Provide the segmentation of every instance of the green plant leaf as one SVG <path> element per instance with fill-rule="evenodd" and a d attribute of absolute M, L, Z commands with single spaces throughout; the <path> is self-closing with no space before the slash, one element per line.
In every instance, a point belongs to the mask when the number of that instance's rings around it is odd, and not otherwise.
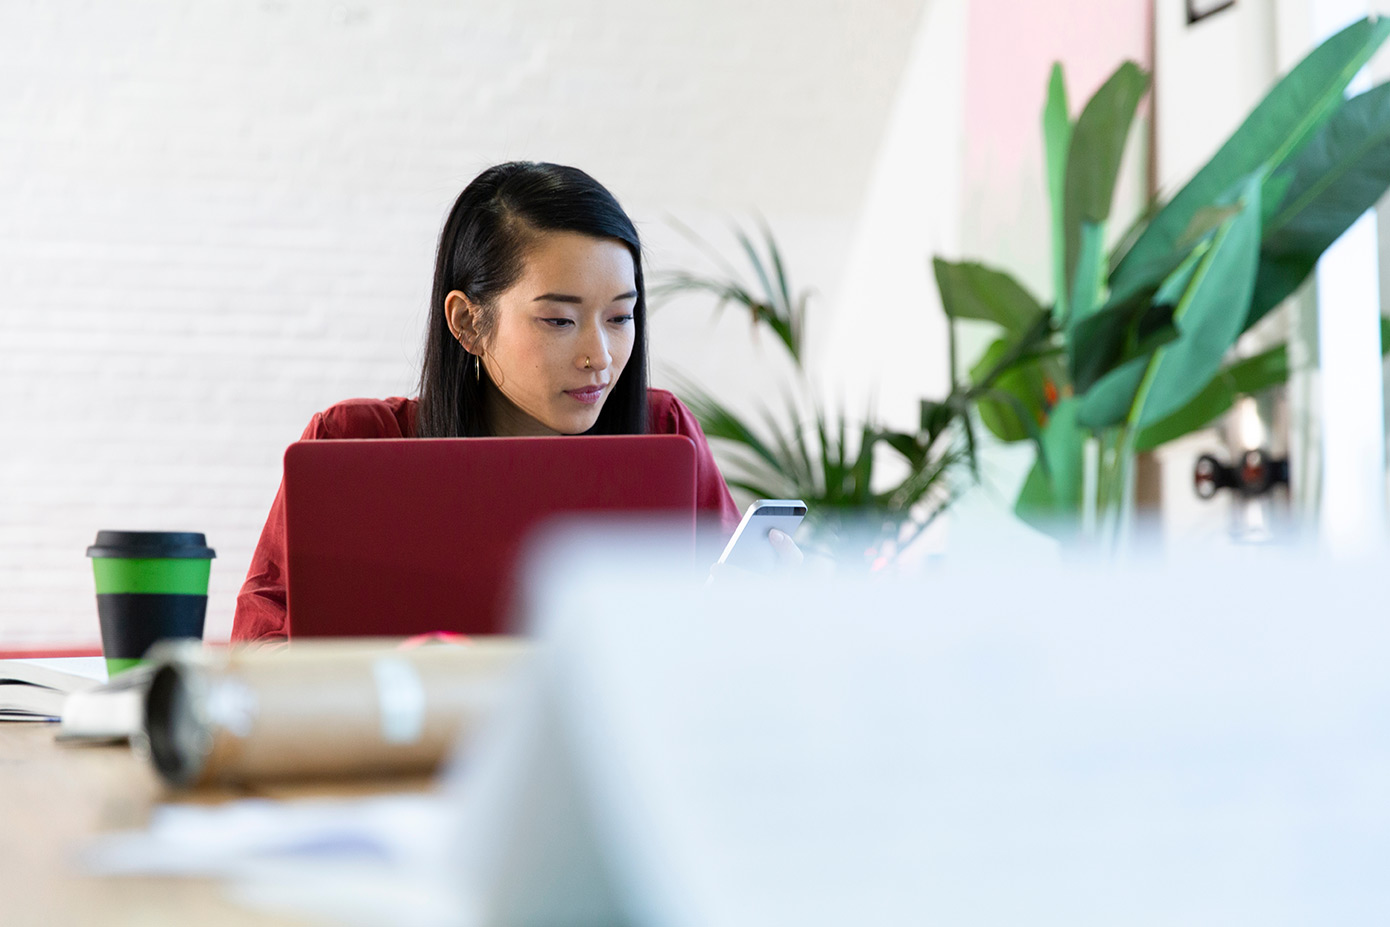
<path fill-rule="evenodd" d="M 919 402 L 920 410 L 920 430 L 928 436 L 928 442 L 934 442 L 949 426 L 956 416 L 956 409 L 949 403 L 923 399 Z"/>
<path fill-rule="evenodd" d="M 923 445 L 915 435 L 898 432 L 885 432 L 878 435 L 882 441 L 904 458 L 910 467 L 915 470 L 921 468 L 926 463 L 930 445 Z"/>
<path fill-rule="evenodd" d="M 803 426 L 802 417 L 794 396 L 789 392 L 783 395 L 788 425 L 788 440 L 795 452 L 794 456 L 788 455 L 792 462 L 789 467 L 791 471 L 803 474 L 805 486 L 816 487 L 816 468 L 812 459 L 809 443 L 806 438 L 806 430 Z"/>
<path fill-rule="evenodd" d="M 1070 294 L 1090 285 L 1077 282 L 1083 270 L 1084 226 L 1089 223 L 1103 228 L 1110 215 L 1114 191 L 1126 143 L 1138 104 L 1148 86 L 1148 76 L 1133 62 L 1125 61 L 1087 102 L 1078 118 L 1071 136 L 1065 170 L 1064 219 L 1066 266 L 1068 272 L 1066 292 Z M 1089 309 L 1073 302 L 1071 308 L 1073 316 Z M 1098 275 L 1101 262 L 1097 261 L 1093 268 Z"/>
<path fill-rule="evenodd" d="M 951 262 L 934 257 L 933 266 L 944 309 L 951 320 L 970 319 L 992 322 L 1015 334 L 1024 332 L 1034 325 L 1043 310 L 1038 301 L 1006 273 L 972 262 Z"/>
<path fill-rule="evenodd" d="M 1178 412 L 1141 430 L 1134 441 L 1136 450 L 1149 450 L 1207 426 L 1230 409 L 1239 396 L 1254 394 L 1287 381 L 1289 373 L 1287 345 L 1278 345 L 1261 353 L 1230 364 L 1219 373 L 1206 388 Z M 1382 355 L 1390 353 L 1390 319 L 1382 317 L 1380 321 Z"/>
<path fill-rule="evenodd" d="M 881 495 L 882 505 L 887 512 L 909 512 L 924 499 L 931 495 L 936 496 L 936 503 L 926 515 L 918 520 L 918 531 L 926 527 L 956 495 L 950 486 L 949 471 L 962 459 L 959 451 L 949 450 L 938 455 L 925 458 L 920 466 L 916 466 L 906 479 L 897 487 Z"/>
<path fill-rule="evenodd" d="M 1006 442 L 1013 442 L 1027 439 L 1044 418 L 1046 406 L 1044 378 L 1040 365 L 1036 361 L 1013 366 L 994 380 L 990 391 L 1014 399 L 981 397 L 976 403 L 982 422 L 997 437 Z M 987 376 L 1010 351 L 1010 339 L 1000 337 L 989 346 L 971 371 L 972 379 L 978 382 Z"/>
<path fill-rule="evenodd" d="M 1107 277 L 1113 273 L 1115 269 L 1132 248 L 1163 204 L 1156 195 L 1149 198 L 1140 214 L 1131 223 L 1110 251 L 1107 263 L 1106 273 Z"/>
<path fill-rule="evenodd" d="M 1196 268 L 1173 317 L 1180 338 L 1157 351 L 1129 418 L 1139 429 L 1153 424 L 1179 410 L 1200 392 L 1221 367 L 1222 358 L 1244 329 L 1245 313 L 1253 289 L 1260 244 L 1260 194 L 1263 177 L 1255 173 L 1244 182 L 1240 199 L 1242 210 L 1221 226 Z"/>
<path fill-rule="evenodd" d="M 1045 160 L 1052 224 L 1052 251 L 1054 298 L 1053 319 L 1060 325 L 1067 317 L 1069 292 L 1066 253 L 1066 223 L 1065 200 L 1067 156 L 1071 141 L 1073 126 L 1070 119 L 1064 73 L 1060 63 L 1054 63 L 1050 75 L 1047 99 L 1042 116 Z"/>
<path fill-rule="evenodd" d="M 1241 207 L 1237 204 L 1212 205 L 1201 209 L 1194 214 L 1188 228 L 1179 239 L 1178 246 L 1180 250 L 1189 250 L 1214 233 L 1222 225 L 1240 211 Z"/>
<path fill-rule="evenodd" d="M 705 293 L 716 297 L 715 315 L 731 304 L 739 306 L 747 311 L 754 326 L 764 325 L 771 330 L 799 369 L 802 365 L 802 355 L 806 293 L 794 299 L 786 278 L 780 251 L 771 232 L 764 224 L 763 232 L 772 272 L 747 234 L 735 227 L 734 234 L 763 291 L 761 296 L 757 295 L 739 279 L 739 274 L 702 239 L 686 226 L 673 224 L 717 264 L 725 276 L 705 276 L 683 272 L 664 275 L 647 289 L 649 298 L 654 303 L 673 295 L 689 292 Z"/>
<path fill-rule="evenodd" d="M 1036 444 L 1040 439 L 1041 429 L 1045 424 L 1047 414 L 1033 411 L 1016 394 L 998 389 L 989 389 L 982 392 L 976 402 L 982 405 L 989 404 L 1007 408 L 1010 413 L 1008 421 L 1015 423 L 1022 433 L 1022 437 L 1007 439 L 1011 441 L 1030 439 Z"/>
<path fill-rule="evenodd" d="M 1073 277 L 1073 286 L 1070 293 L 1071 309 L 1068 324 L 1074 325 L 1090 316 L 1100 308 L 1105 264 L 1104 249 L 1104 224 L 1086 220 L 1081 223 L 1079 235 L 1079 251 Z"/>
<path fill-rule="evenodd" d="M 1325 41 L 1282 78 L 1215 155 L 1155 217 L 1111 277 L 1111 290 L 1126 291 L 1148 278 L 1177 247 L 1177 243 L 1198 210 L 1209 205 L 1242 178 L 1260 169 L 1269 175 L 1304 144 L 1342 103 L 1342 93 L 1352 78 L 1390 34 L 1390 17 L 1360 20 Z"/>
<path fill-rule="evenodd" d="M 1204 242 L 1192 250 L 1178 266 L 1161 282 L 1154 295 L 1154 301 L 1161 304 L 1176 305 L 1187 290 L 1203 258 L 1211 245 Z M 1225 221 L 1235 217 L 1233 212 Z"/>
<path fill-rule="evenodd" d="M 1149 356 L 1140 356 L 1123 363 L 1108 372 L 1081 397 L 1077 415 L 1078 423 L 1087 428 L 1099 429 L 1119 424 L 1126 419 L 1151 361 Z"/>
<path fill-rule="evenodd" d="M 1360 216 L 1374 206 L 1390 185 L 1390 83 L 1385 83 L 1346 102 L 1288 165 L 1287 188 L 1282 204 L 1266 223 L 1256 287 L 1246 324 L 1252 325 L 1292 293 L 1310 275 L 1322 253 Z"/>
<path fill-rule="evenodd" d="M 789 400 L 786 405 L 789 412 L 786 423 L 779 422 L 771 410 L 765 407 L 761 411 L 766 433 L 772 436 L 772 441 L 782 476 L 793 485 L 804 488 L 814 487 L 814 472 L 804 453 L 804 443 L 799 438 L 799 419 L 794 402 Z"/>
<path fill-rule="evenodd" d="M 1128 358 L 1136 355 L 1137 346 L 1156 331 L 1171 325 L 1173 304 L 1158 302 L 1153 287 L 1131 294 L 1123 300 L 1112 299 L 1105 307 L 1073 325 L 1069 334 L 1068 371 L 1074 391 L 1079 395 L 1088 391 L 1095 383 Z"/>
<path fill-rule="evenodd" d="M 817 411 L 814 428 L 817 440 L 817 448 L 823 477 L 824 495 L 827 499 L 836 496 L 843 481 L 843 469 L 831 437 L 824 415 Z"/>
<path fill-rule="evenodd" d="M 783 343 L 797 366 L 802 366 L 802 348 L 798 315 L 796 305 L 786 285 L 779 251 L 771 232 L 764 227 L 765 243 L 776 274 L 771 274 L 749 236 L 742 229 L 735 228 L 734 233 L 763 291 L 765 299 L 757 301 L 761 316 L 755 311 L 755 319 L 768 325 Z"/>
<path fill-rule="evenodd" d="M 858 452 L 854 462 L 849 469 L 851 480 L 851 499 L 856 506 L 863 507 L 869 502 L 871 495 L 875 447 L 878 442 L 878 432 L 868 423 L 867 416 L 860 430 Z"/>
<path fill-rule="evenodd" d="M 1286 201 L 1293 180 L 1296 163 L 1307 149 L 1304 147 L 1295 158 L 1267 177 L 1261 192 L 1261 223 L 1263 234 L 1268 235 L 1271 229 L 1271 223 Z"/>
<path fill-rule="evenodd" d="M 716 440 L 725 441 L 740 448 L 774 473 L 785 473 L 794 471 L 795 462 L 784 459 L 738 414 L 689 380 L 683 377 L 676 377 L 677 390 L 681 398 L 695 415 L 707 437 Z"/>
<path fill-rule="evenodd" d="M 1075 399 L 1066 399 L 1056 404 L 1040 438 L 1040 452 L 1022 487 L 1014 509 L 1023 520 L 1043 531 L 1057 531 L 1075 519 L 1081 508 L 1083 483 L 1083 452 L 1085 433 L 1079 426 L 1076 417 L 1078 405 Z"/>
<path fill-rule="evenodd" d="M 1149 450 L 1206 426 L 1230 409 L 1239 395 L 1251 394 L 1286 381 L 1289 373 L 1287 345 L 1279 345 L 1257 355 L 1232 363 L 1218 373 L 1206 387 L 1178 411 L 1140 430 L 1135 439 L 1135 450 Z"/>
<path fill-rule="evenodd" d="M 1159 348 L 1176 340 L 1180 335 L 1172 322 L 1173 306 L 1155 305 L 1148 308 L 1137 324 L 1137 329 L 1126 333 L 1127 342 L 1100 372 L 1100 379 L 1094 382 L 1080 395 L 1081 405 L 1079 419 L 1086 427 L 1101 428 L 1119 424 L 1125 420 L 1141 385 L 1144 371 Z M 1134 343 L 1127 343 L 1132 334 Z"/>

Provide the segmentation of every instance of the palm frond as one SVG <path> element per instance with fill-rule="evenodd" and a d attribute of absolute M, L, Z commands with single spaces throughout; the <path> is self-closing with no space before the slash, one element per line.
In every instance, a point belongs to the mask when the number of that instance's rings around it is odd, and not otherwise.
<path fill-rule="evenodd" d="M 949 396 L 938 402 L 925 402 L 920 432 L 913 434 L 882 429 L 870 411 L 854 422 L 843 404 L 824 403 L 813 395 L 802 360 L 809 294 L 795 292 L 789 280 L 783 255 L 765 221 L 760 223 L 761 242 L 737 226 L 732 233 L 752 275 L 750 286 L 721 257 L 714 260 L 723 276 L 681 272 L 667 275 L 655 289 L 658 294 L 697 293 L 714 298 L 716 314 L 731 304 L 747 312 L 755 330 L 767 327 L 788 352 L 799 373 L 783 390 L 778 409 L 762 406 L 751 416 L 741 415 L 686 378 L 679 378 L 678 389 L 720 452 L 730 487 L 760 497 L 802 498 L 809 505 L 808 524 L 817 526 L 813 537 L 827 538 L 848 527 L 857 543 L 861 518 L 875 537 L 874 545 L 900 535 L 905 524 L 920 527 L 931 522 L 955 495 L 948 475 L 964 461 L 975 467 L 975 435 L 969 419 L 972 385 L 958 377 L 954 326 L 950 338 L 952 388 Z M 883 443 L 906 461 L 908 473 L 895 485 L 875 490 L 879 447 Z M 682 233 L 706 250 L 706 243 L 686 227 Z M 1051 346 L 1029 344 L 1026 349 L 1041 353 Z"/>

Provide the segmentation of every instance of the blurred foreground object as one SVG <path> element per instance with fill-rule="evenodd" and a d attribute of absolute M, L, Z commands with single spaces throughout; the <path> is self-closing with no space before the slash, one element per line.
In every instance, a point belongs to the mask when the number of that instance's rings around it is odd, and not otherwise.
<path fill-rule="evenodd" d="M 488 713 L 510 671 L 525 652 L 525 644 L 507 638 L 477 638 L 466 644 L 399 649 L 384 641 L 300 641 L 285 649 L 204 649 L 197 646 L 168 646 L 151 656 L 160 662 L 150 683 L 145 710 L 145 731 L 154 768 L 169 784 L 244 783 L 275 779 L 429 773 L 440 763 L 454 743 Z"/>
<path fill-rule="evenodd" d="M 1131 923 L 1378 923 L 1390 918 L 1390 889 L 1378 870 L 1390 853 L 1390 746 L 1383 729 L 1390 712 L 1390 636 L 1376 564 L 1325 563 L 1262 547 L 1257 558 L 1214 555 L 1183 562 L 1022 564 L 1004 585 L 990 563 L 909 579 L 807 578 L 797 583 L 719 583 L 688 596 L 673 596 L 658 570 L 609 547 L 603 557 L 632 569 L 603 571 L 580 561 L 537 602 L 544 638 L 514 704 L 474 743 L 454 781 L 461 876 L 476 904 L 475 923 L 701 925 L 771 923 L 1112 924 Z"/>

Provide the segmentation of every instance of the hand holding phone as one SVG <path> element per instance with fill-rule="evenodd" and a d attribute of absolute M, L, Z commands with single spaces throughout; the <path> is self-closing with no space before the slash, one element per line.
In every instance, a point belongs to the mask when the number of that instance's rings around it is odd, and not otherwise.
<path fill-rule="evenodd" d="M 756 500 L 748 509 L 717 562 L 721 564 L 729 564 L 752 572 L 766 573 L 774 571 L 778 565 L 778 554 L 769 538 L 769 532 L 776 528 L 791 537 L 807 512 L 806 504 L 800 500 L 773 500 Z"/>

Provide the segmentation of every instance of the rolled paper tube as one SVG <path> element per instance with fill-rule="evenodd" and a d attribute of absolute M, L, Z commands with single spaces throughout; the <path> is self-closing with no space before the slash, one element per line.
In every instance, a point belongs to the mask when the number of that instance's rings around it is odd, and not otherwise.
<path fill-rule="evenodd" d="M 379 640 L 301 642 L 282 649 L 204 649 L 197 645 L 161 644 L 150 656 L 157 665 L 145 700 L 145 733 L 155 770 L 170 784 L 183 787 L 212 783 L 243 784 L 275 780 L 426 774 L 435 770 L 455 745 L 487 715 L 527 646 L 516 639 L 483 637 L 464 645 L 439 645 L 403 650 Z"/>

